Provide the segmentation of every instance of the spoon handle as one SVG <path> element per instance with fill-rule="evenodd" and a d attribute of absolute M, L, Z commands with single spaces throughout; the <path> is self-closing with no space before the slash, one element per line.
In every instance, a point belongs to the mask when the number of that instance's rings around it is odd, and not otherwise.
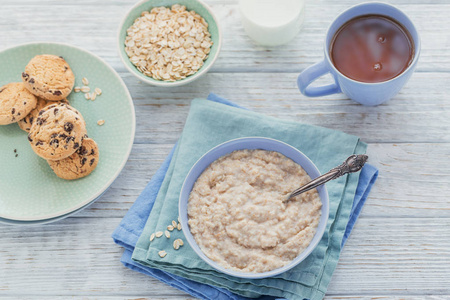
<path fill-rule="evenodd" d="M 333 180 L 348 173 L 357 172 L 361 170 L 368 158 L 368 155 L 352 155 L 346 159 L 344 163 L 332 169 L 328 172 L 320 176 L 294 191 L 287 197 L 285 201 L 287 201 L 292 198 L 302 193 L 317 187 L 331 180 Z"/>

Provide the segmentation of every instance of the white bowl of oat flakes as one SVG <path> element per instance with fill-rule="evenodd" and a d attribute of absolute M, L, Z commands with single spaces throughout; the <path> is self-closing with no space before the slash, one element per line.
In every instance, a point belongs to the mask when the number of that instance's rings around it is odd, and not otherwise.
<path fill-rule="evenodd" d="M 206 73 L 214 63 L 220 51 L 222 36 L 217 19 L 211 9 L 201 1 L 195 0 L 144 0 L 133 6 L 124 18 L 119 28 L 118 39 L 119 55 L 126 68 L 139 79 L 151 85 L 169 87 L 183 85 L 193 81 Z"/>
<path fill-rule="evenodd" d="M 247 137 L 229 141 L 215 147 L 202 156 L 194 165 L 186 177 L 180 194 L 179 205 L 179 216 L 186 239 L 195 252 L 207 263 L 217 270 L 226 274 L 243 278 L 265 278 L 280 274 L 296 266 L 312 252 L 322 238 L 329 215 L 329 202 L 327 190 L 324 185 L 300 195 L 285 204 L 282 200 L 292 191 L 312 179 L 321 175 L 312 161 L 297 149 L 281 141 L 260 137 Z"/>

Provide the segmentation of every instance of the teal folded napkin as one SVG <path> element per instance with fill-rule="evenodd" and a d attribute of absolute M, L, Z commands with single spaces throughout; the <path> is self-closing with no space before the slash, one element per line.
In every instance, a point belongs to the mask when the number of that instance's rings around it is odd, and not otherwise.
<path fill-rule="evenodd" d="M 292 145 L 308 156 L 323 173 L 340 164 L 351 154 L 361 154 L 365 152 L 367 145 L 354 136 L 328 129 L 279 119 L 205 100 L 196 99 L 192 102 L 190 111 L 182 134 L 150 215 L 133 253 L 132 259 L 145 266 L 155 268 L 199 282 L 224 288 L 246 297 L 257 297 L 264 295 L 294 299 L 322 299 L 325 293 L 338 260 L 341 248 L 341 244 L 349 218 L 358 182 L 359 174 L 353 173 L 327 183 L 330 201 L 330 213 L 326 231 L 322 239 L 314 251 L 301 263 L 289 271 L 274 277 L 262 279 L 245 279 L 229 276 L 216 271 L 200 259 L 185 241 L 182 231 L 175 230 L 171 232 L 171 238 L 156 238 L 150 243 L 150 235 L 160 230 L 164 232 L 169 224 L 178 217 L 178 199 L 182 184 L 191 167 L 201 156 L 212 148 L 226 141 L 240 137 L 259 136 L 274 138 Z M 183 239 L 186 243 L 178 250 L 174 250 L 172 244 L 177 237 Z M 167 254 L 163 259 L 157 254 L 164 249 Z"/>

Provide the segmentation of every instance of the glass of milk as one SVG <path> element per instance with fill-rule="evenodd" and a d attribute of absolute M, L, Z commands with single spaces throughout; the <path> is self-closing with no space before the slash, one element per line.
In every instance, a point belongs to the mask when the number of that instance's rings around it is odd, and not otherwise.
<path fill-rule="evenodd" d="M 257 44 L 265 46 L 278 46 L 289 42 L 298 34 L 304 19 L 304 0 L 239 0 L 239 8 L 243 25 L 246 32 L 249 37 L 254 40 Z"/>

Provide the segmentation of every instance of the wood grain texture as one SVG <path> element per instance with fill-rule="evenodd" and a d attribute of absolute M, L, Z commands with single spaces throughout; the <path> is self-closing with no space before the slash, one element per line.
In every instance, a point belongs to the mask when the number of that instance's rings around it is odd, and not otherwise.
<path fill-rule="evenodd" d="M 394 99 L 378 107 L 365 107 L 351 101 L 341 94 L 318 98 L 308 98 L 300 94 L 296 86 L 297 74 L 323 57 L 323 41 L 327 27 L 335 16 L 350 6 L 362 2 L 358 0 L 307 0 L 305 23 L 299 35 L 288 45 L 275 48 L 266 48 L 255 45 L 246 35 L 240 22 L 236 0 L 205 0 L 218 15 L 223 31 L 223 47 L 219 58 L 209 73 L 190 85 L 168 89 L 151 87 L 141 82 L 126 71 L 117 54 L 116 33 L 121 19 L 136 0 L 84 0 L 72 1 L 50 0 L 1 0 L 0 47 L 5 48 L 32 41 L 68 42 L 97 54 L 113 67 L 124 80 L 133 97 L 137 118 L 136 140 L 130 158 L 121 174 L 101 199 L 72 217 L 53 224 L 28 228 L 0 225 L 0 299 L 164 299 L 171 300 L 193 298 L 154 279 L 126 269 L 119 262 L 122 250 L 112 242 L 110 235 L 163 161 L 181 134 L 192 98 L 205 98 L 211 91 L 259 113 L 283 119 L 327 127 L 356 135 L 369 144 L 370 162 L 380 169 L 380 175 L 344 250 L 325 299 L 407 299 L 450 299 L 450 158 L 450 18 L 450 4 L 448 0 L 389 0 L 408 15 L 418 28 L 422 41 L 421 57 L 416 72 L 408 83 Z M 330 77 L 319 80 L 317 84 L 329 83 Z"/>
<path fill-rule="evenodd" d="M 136 107 L 137 123 L 136 143 L 175 143 L 181 133 L 192 98 L 206 98 L 210 91 L 227 98 L 254 111 L 275 117 L 340 130 L 360 137 L 363 141 L 371 143 L 435 143 L 450 142 L 450 104 L 446 95 L 450 94 L 450 73 L 415 73 L 407 84 L 396 97 L 382 105 L 375 107 L 362 106 L 341 94 L 318 98 L 308 98 L 300 94 L 296 85 L 297 73 L 209 73 L 195 82 L 185 87 L 177 87 L 169 89 L 145 86 L 129 74 L 123 76 L 131 92 Z"/>
<path fill-rule="evenodd" d="M 369 162 L 380 169 L 379 179 L 375 185 L 363 210 L 361 217 L 383 217 L 390 218 L 419 217 L 423 218 L 450 217 L 450 207 L 448 197 L 450 193 L 450 144 L 386 144 L 369 144 L 368 150 Z M 130 157 L 122 173 L 105 195 L 87 209 L 78 213 L 73 217 L 95 217 L 99 218 L 118 217 L 123 217 L 162 162 L 163 158 L 169 153 L 173 145 L 165 144 L 135 144 Z"/>
<path fill-rule="evenodd" d="M 2 259 L 0 290 L 2 296 L 27 295 L 32 286 L 32 295 L 41 296 L 68 296 L 73 294 L 91 296 L 133 296 L 162 297 L 178 295 L 183 293 L 167 288 L 162 288 L 156 280 L 126 269 L 118 262 L 123 249 L 113 244 L 110 235 L 119 222 L 121 218 L 83 218 L 81 222 L 78 218 L 69 218 L 54 224 L 32 227 L 25 230 L 21 227 L 10 227 L 2 233 L 2 246 L 0 251 Z M 450 269 L 446 266 L 450 253 L 450 218 L 431 219 L 427 218 L 405 218 L 401 220 L 389 218 L 360 218 L 342 253 L 339 264 L 329 288 L 329 294 L 346 295 L 450 295 Z"/>
<path fill-rule="evenodd" d="M 127 11 L 137 1 L 115 1 L 106 5 L 101 1 L 49 1 L 43 5 L 41 1 L 7 1 L 2 7 L 2 20 L 0 24 L 0 31 L 9 33 L 1 37 L 5 46 L 27 41 L 51 41 L 66 42 L 82 47 L 103 57 L 115 68 L 121 71 L 126 71 L 117 54 L 116 35 L 120 21 Z M 247 37 L 241 24 L 236 1 L 211 1 L 210 5 L 220 20 L 223 31 L 223 49 L 217 62 L 212 68 L 212 72 L 298 72 L 321 59 L 323 52 L 323 41 L 326 30 L 330 23 L 339 13 L 360 1 L 335 1 L 307 2 L 305 22 L 303 28 L 295 40 L 284 46 L 275 48 L 268 48 L 257 46 Z M 419 72 L 431 71 L 450 72 L 450 54 L 447 50 L 449 45 L 450 39 L 448 34 L 450 27 L 447 17 L 450 13 L 450 3 L 435 4 L 427 2 L 423 3 L 399 1 L 397 6 L 409 16 L 416 25 L 422 37 L 422 54 L 417 68 Z"/>

